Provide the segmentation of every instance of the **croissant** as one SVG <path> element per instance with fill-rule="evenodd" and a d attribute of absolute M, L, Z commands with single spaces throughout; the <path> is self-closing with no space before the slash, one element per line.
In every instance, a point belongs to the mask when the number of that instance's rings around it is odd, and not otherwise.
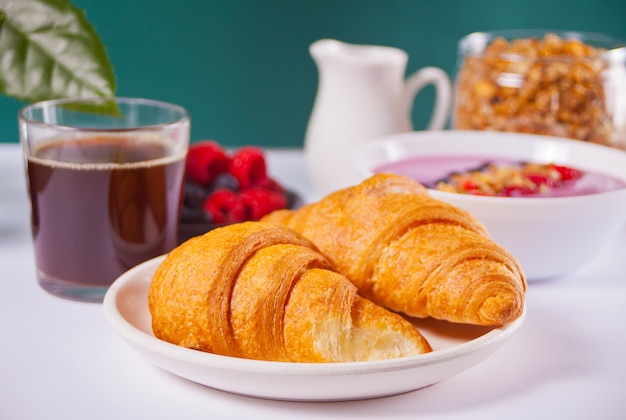
<path fill-rule="evenodd" d="M 149 291 L 148 301 L 155 336 L 169 342 L 190 348 L 222 355 L 260 360 L 302 362 L 342 362 L 393 358 L 424 353 L 432 350 L 428 342 L 408 320 L 377 305 L 358 295 L 356 287 L 342 275 L 335 272 L 329 262 L 310 241 L 293 231 L 267 223 L 245 222 L 216 229 L 184 242 L 167 255 L 154 274 Z"/>
<path fill-rule="evenodd" d="M 454 322 L 490 326 L 502 325 L 517 319 L 523 312 L 526 279 L 518 261 L 511 254 L 491 240 L 484 225 L 467 212 L 429 196 L 426 188 L 407 177 L 388 174 L 377 174 L 357 185 L 334 192 L 315 203 L 308 204 L 297 210 L 282 210 L 271 213 L 261 220 L 291 228 L 311 240 L 336 268 L 356 285 L 361 295 L 386 308 L 415 317 L 432 317 Z"/>

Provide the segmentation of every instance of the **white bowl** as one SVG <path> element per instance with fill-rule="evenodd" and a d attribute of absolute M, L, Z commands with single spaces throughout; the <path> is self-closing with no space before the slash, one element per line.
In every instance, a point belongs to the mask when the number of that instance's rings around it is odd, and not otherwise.
<path fill-rule="evenodd" d="M 487 197 L 437 191 L 430 189 L 431 196 L 467 210 L 485 224 L 493 239 L 518 258 L 529 279 L 542 279 L 563 275 L 574 271 L 592 260 L 612 239 L 626 219 L 626 189 L 580 196 L 532 198 Z M 443 156 L 476 155 L 545 163 L 551 162 L 611 176 L 626 182 L 626 153 L 616 149 L 575 140 L 530 134 L 477 131 L 448 130 L 412 132 L 387 136 L 369 142 L 355 149 L 352 156 L 355 165 L 364 178 L 372 175 L 382 165 L 418 156 Z"/>

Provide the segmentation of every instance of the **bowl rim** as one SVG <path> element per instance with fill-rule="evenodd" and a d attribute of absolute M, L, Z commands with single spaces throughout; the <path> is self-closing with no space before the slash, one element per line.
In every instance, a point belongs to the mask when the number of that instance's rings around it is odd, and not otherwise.
<path fill-rule="evenodd" d="M 385 144 L 394 143 L 405 143 L 413 141 L 428 141 L 434 138 L 441 138 L 450 139 L 458 137 L 468 137 L 462 141 L 475 141 L 479 140 L 490 141 L 497 137 L 499 142 L 507 141 L 512 142 L 530 141 L 562 144 L 567 143 L 571 147 L 603 153 L 622 159 L 626 169 L 626 152 L 608 146 L 560 137 L 527 133 L 469 130 L 419 130 L 401 133 L 397 133 L 379 137 L 362 144 L 354 149 L 351 155 L 352 165 L 364 176 L 370 176 L 375 173 L 371 168 L 367 168 L 359 162 L 360 156 L 369 151 L 379 149 Z M 441 191 L 426 187 L 432 195 L 470 202 L 481 202 L 506 203 L 507 205 L 533 203 L 541 205 L 566 203 L 570 205 L 577 202 L 595 201 L 599 199 L 612 198 L 616 196 L 626 196 L 626 187 L 614 190 L 584 195 L 549 197 L 517 197 L 479 196 Z M 611 175 L 626 183 L 626 172 L 623 176 Z M 391 160 L 387 163 L 400 161 L 409 157 L 395 160 Z"/>

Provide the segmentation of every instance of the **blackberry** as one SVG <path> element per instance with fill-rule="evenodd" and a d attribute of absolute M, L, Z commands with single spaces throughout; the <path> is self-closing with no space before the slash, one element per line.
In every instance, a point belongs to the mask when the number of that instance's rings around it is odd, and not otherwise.
<path fill-rule="evenodd" d="M 208 194 L 206 189 L 200 185 L 194 182 L 189 180 L 185 180 L 184 185 L 184 206 L 192 208 L 200 208 L 202 205 Z"/>
<path fill-rule="evenodd" d="M 211 184 L 209 188 L 211 193 L 218 190 L 223 189 L 229 190 L 234 192 L 238 191 L 240 186 L 238 181 L 232 174 L 228 173 L 223 173 L 218 175 Z"/>
<path fill-rule="evenodd" d="M 181 210 L 181 221 L 184 223 L 209 223 L 212 221 L 210 215 L 203 208 L 199 207 L 189 207 L 183 206 Z"/>

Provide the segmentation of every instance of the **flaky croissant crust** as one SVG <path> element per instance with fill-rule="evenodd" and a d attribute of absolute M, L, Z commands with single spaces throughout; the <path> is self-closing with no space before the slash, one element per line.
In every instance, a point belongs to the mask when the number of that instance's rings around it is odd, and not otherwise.
<path fill-rule="evenodd" d="M 356 287 L 342 275 L 335 272 L 329 262 L 310 241 L 291 230 L 266 223 L 248 222 L 217 229 L 188 241 L 173 250 L 158 268 L 152 280 L 148 300 L 154 334 L 164 340 L 190 348 L 230 356 L 264 360 L 304 362 L 332 362 L 394 358 L 431 351 L 430 345 L 413 325 L 403 318 L 359 296 Z"/>
<path fill-rule="evenodd" d="M 502 325 L 517 319 L 523 312 L 526 283 L 524 273 L 515 257 L 491 240 L 484 226 L 466 211 L 432 198 L 422 185 L 406 177 L 388 174 L 378 174 L 355 186 L 334 192 L 315 203 L 308 204 L 297 210 L 281 210 L 266 216 L 263 220 L 293 229 L 309 239 L 328 257 L 335 267 L 358 287 L 359 293 L 384 307 L 416 317 L 431 317 L 456 322 L 483 325 Z"/>

